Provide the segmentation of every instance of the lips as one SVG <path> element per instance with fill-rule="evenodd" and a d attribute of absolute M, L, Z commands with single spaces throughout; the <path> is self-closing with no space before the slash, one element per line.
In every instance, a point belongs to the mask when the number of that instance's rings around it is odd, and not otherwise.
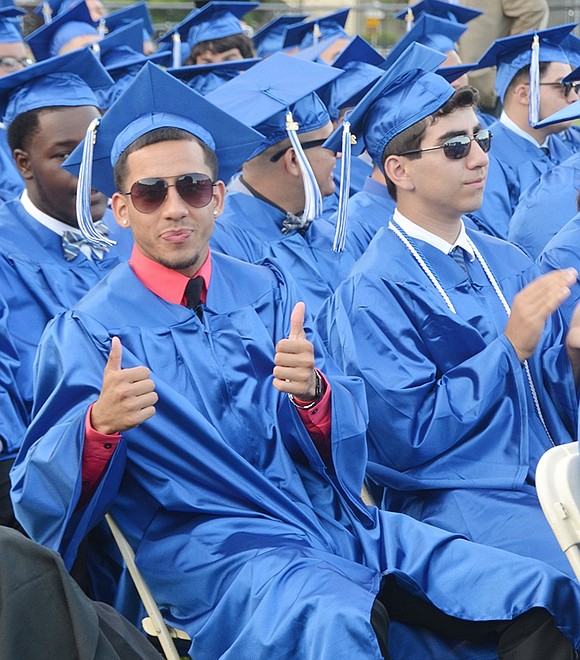
<path fill-rule="evenodd" d="M 193 230 L 187 229 L 180 229 L 176 230 L 167 231 L 161 234 L 161 238 L 166 241 L 172 243 L 179 243 L 183 242 L 189 238 L 193 232 Z"/>

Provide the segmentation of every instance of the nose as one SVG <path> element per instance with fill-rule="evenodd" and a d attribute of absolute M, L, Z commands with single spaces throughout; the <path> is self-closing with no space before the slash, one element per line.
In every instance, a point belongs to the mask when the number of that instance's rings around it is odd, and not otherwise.
<path fill-rule="evenodd" d="M 580 97 L 576 89 L 577 88 L 572 87 L 569 94 L 568 95 L 567 100 L 568 104 L 575 103 L 573 102 L 577 101 Z"/>
<path fill-rule="evenodd" d="M 167 195 L 162 206 L 162 214 L 169 219 L 179 219 L 185 217 L 189 211 L 189 207 L 181 197 L 177 191 L 175 185 L 170 185 L 167 189 Z"/>
<path fill-rule="evenodd" d="M 467 164 L 470 169 L 474 169 L 488 166 L 489 159 L 488 154 L 481 147 L 476 140 L 472 140 L 471 147 L 469 152 L 467 156 Z"/>

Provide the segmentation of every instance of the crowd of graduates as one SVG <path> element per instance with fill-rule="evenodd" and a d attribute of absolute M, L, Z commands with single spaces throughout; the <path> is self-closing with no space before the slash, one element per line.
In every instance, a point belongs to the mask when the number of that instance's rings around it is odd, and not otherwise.
<path fill-rule="evenodd" d="M 282 15 L 252 33 L 242 20 L 259 2 L 202 2 L 168 32 L 156 35 L 145 1 L 108 13 L 98 0 L 47 2 L 35 9 L 37 27 L 22 37 L 22 10 L 5 2 L 0 9 L 0 544 L 0 660 L 24 652 L 24 630 L 2 612 L 19 612 L 31 597 L 10 600 L 23 583 L 36 595 L 35 607 L 68 621 L 68 628 L 45 625 L 29 638 L 41 649 L 37 657 L 146 658 L 156 654 L 136 630 L 143 610 L 104 522 L 107 511 L 118 521 L 168 622 L 191 637 L 191 658 L 303 658 L 572 659 L 580 652 L 580 587 L 539 506 L 535 486 L 536 465 L 547 448 L 577 439 L 580 372 L 580 174 L 580 43 L 571 24 L 548 27 L 544 14 L 532 30 L 495 39 L 474 62 L 461 62 L 459 45 L 484 16 L 464 3 L 422 0 L 397 13 L 407 31 L 386 55 L 347 31 L 348 8 L 324 16 Z M 469 75 L 495 67 L 493 103 L 469 83 Z M 89 598 L 69 578 L 68 569 L 82 584 Z"/>

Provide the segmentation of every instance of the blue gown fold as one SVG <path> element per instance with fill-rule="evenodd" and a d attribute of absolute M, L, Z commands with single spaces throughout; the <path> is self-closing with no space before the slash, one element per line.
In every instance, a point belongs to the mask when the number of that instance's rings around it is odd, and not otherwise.
<path fill-rule="evenodd" d="M 70 566 L 82 537 L 110 510 L 136 551 L 136 561 L 170 623 L 188 631 L 197 658 L 338 660 L 381 659 L 369 613 L 383 574 L 393 573 L 409 591 L 430 600 L 447 613 L 467 619 L 508 619 L 538 605 L 554 613 L 559 627 L 580 647 L 580 586 L 561 573 L 538 562 L 487 548 L 397 514 L 365 506 L 360 498 L 366 462 L 365 432 L 367 415 L 362 381 L 341 374 L 307 323 L 307 334 L 314 342 L 318 365 L 332 385 L 332 465 L 324 465 L 289 398 L 272 388 L 272 370 L 276 341 L 286 336 L 297 294 L 276 267 L 245 264 L 213 251 L 211 281 L 202 321 L 189 309 L 163 301 L 143 286 L 127 264 L 117 267 L 71 310 L 56 317 L 45 330 L 37 358 L 34 417 L 12 473 L 14 504 L 19 519 L 33 538 L 61 552 Z M 154 417 L 125 433 L 91 502 L 77 510 L 86 409 L 98 396 L 112 336 L 120 337 L 123 347 L 122 368 L 148 364 L 159 398 Z M 396 625 L 392 658 L 420 657 L 425 638 Z M 462 650 L 438 657 L 491 657 L 487 647 L 479 656 L 467 653 Z"/>
<path fill-rule="evenodd" d="M 520 136 L 497 120 L 488 127 L 493 136 L 491 149 L 489 155 L 489 166 L 483 201 L 481 208 L 471 214 L 478 219 L 478 225 L 491 235 L 506 239 L 508 235 L 510 220 L 523 192 L 543 174 L 562 162 L 573 154 L 569 147 L 555 134 L 549 136 L 548 143 L 550 155 L 546 155 L 540 147 Z"/>
<path fill-rule="evenodd" d="M 13 344 L 2 352 L 2 361 L 11 360 L 15 363 L 13 382 L 0 383 L 0 433 L 6 444 L 6 450 L 0 457 L 4 459 L 15 455 L 29 422 L 32 402 L 32 379 L 34 355 L 44 327 L 54 315 L 71 307 L 109 271 L 130 254 L 132 240 L 129 232 L 122 232 L 108 210 L 104 219 L 111 230 L 111 237 L 119 241 L 102 260 L 89 260 L 81 253 L 72 261 L 64 260 L 61 237 L 32 218 L 24 209 L 18 199 L 0 205 L 0 290 L 5 304 L 1 332 L 8 335 L 0 347 L 6 342 Z"/>
<path fill-rule="evenodd" d="M 468 275 L 450 256 L 417 239 L 417 246 L 433 269 L 458 313 L 453 314 L 429 279 L 393 231 L 381 229 L 361 259 L 320 312 L 316 325 L 334 359 L 347 374 L 361 376 L 365 381 L 369 410 L 369 476 L 383 487 L 382 507 L 406 513 L 442 528 L 463 534 L 472 540 L 541 559 L 572 576 L 571 569 L 543 516 L 533 487 L 537 460 L 552 444 L 537 415 L 526 374 L 504 332 L 508 316 L 478 261 L 467 263 Z M 558 312 L 548 322 L 536 352 L 529 362 L 531 374 L 549 432 L 555 443 L 570 442 L 575 436 L 578 403 L 571 369 L 564 345 L 566 325 Z M 467 232 L 489 265 L 509 303 L 520 289 L 538 274 L 533 263 L 516 247 L 476 231 Z"/>
<path fill-rule="evenodd" d="M 295 230 L 285 235 L 281 232 L 284 213 L 277 208 L 255 197 L 236 191 L 227 195 L 223 214 L 216 221 L 213 235 L 210 244 L 214 249 L 247 262 L 256 263 L 265 258 L 274 260 L 287 276 L 291 277 L 297 285 L 309 312 L 314 315 L 322 303 L 334 290 L 338 284 L 348 273 L 354 264 L 355 258 L 346 250 L 340 253 L 332 252 L 332 246 L 335 228 L 324 216 L 314 220 L 303 236 Z"/>

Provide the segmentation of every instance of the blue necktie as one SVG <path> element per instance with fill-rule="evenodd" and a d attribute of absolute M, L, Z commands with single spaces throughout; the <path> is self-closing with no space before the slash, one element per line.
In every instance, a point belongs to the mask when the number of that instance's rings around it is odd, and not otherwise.
<path fill-rule="evenodd" d="M 463 248 L 457 246 L 448 253 L 451 258 L 459 264 L 463 271 L 467 273 L 467 269 L 465 261 L 464 252 Z"/>
<path fill-rule="evenodd" d="M 62 242 L 63 252 L 65 260 L 70 261 L 74 260 L 79 254 L 82 246 L 87 245 L 91 251 L 91 257 L 94 259 L 100 259 L 104 253 L 108 251 L 108 248 L 96 247 L 77 230 L 71 229 L 63 233 L 62 238 Z M 109 229 L 103 221 L 98 221 L 94 223 L 96 229 L 105 236 L 109 236 Z"/>

